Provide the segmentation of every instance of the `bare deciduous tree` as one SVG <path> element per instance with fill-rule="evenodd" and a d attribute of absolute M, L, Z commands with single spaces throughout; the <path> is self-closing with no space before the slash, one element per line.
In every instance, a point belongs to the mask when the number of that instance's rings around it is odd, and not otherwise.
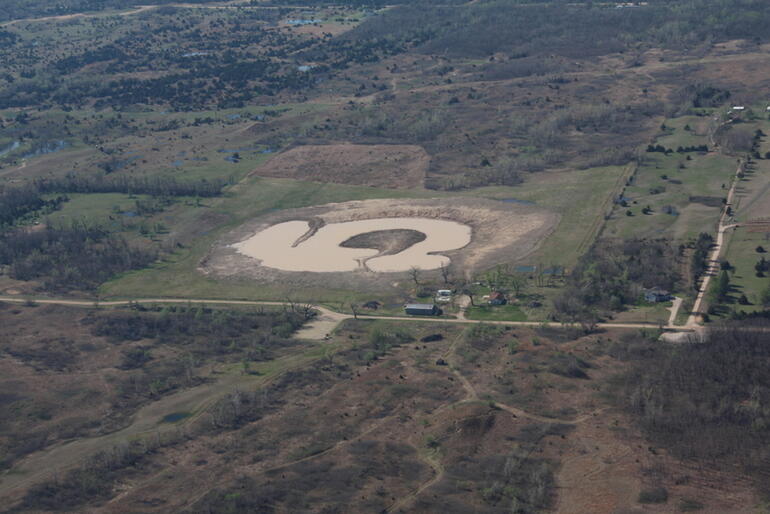
<path fill-rule="evenodd" d="M 412 266 L 409 270 L 409 274 L 411 278 L 415 284 L 416 288 L 420 286 L 419 278 L 420 276 L 420 268 L 416 267 L 417 266 Z"/>

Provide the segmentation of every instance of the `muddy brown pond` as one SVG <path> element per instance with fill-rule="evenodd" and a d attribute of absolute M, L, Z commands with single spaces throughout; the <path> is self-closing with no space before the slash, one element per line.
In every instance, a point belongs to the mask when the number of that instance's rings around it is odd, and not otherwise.
<path fill-rule="evenodd" d="M 402 272 L 414 267 L 425 270 L 436 269 L 449 264 L 450 258 L 439 253 L 464 247 L 471 242 L 471 228 L 467 225 L 452 221 L 436 219 L 403 217 L 399 218 L 381 218 L 328 224 L 320 228 L 309 237 L 297 243 L 311 228 L 307 221 L 289 221 L 271 226 L 232 246 L 241 254 L 260 260 L 263 266 L 288 271 L 327 272 L 340 272 L 367 269 L 377 272 Z M 355 236 L 372 232 L 404 229 L 424 233 L 426 238 L 393 255 L 383 255 L 376 249 L 342 247 L 342 243 Z"/>

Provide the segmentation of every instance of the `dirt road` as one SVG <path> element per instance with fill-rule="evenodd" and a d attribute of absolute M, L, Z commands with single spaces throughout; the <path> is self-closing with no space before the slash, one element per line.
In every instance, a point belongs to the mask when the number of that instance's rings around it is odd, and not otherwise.
<path fill-rule="evenodd" d="M 0 296 L 0 302 L 46 304 L 85 307 L 96 307 L 125 306 L 135 304 L 199 304 L 222 305 L 259 306 L 290 306 L 290 302 L 255 301 L 212 299 L 148 298 L 140 298 L 128 300 L 121 300 L 101 301 L 86 299 L 59 299 L 26 297 Z M 485 324 L 505 326 L 526 326 L 535 327 L 542 326 L 560 328 L 578 325 L 558 322 L 534 321 L 488 321 L 464 319 L 441 318 L 408 316 L 390 316 L 362 315 L 358 314 L 357 319 L 440 323 L 459 324 Z M 352 315 L 336 312 L 322 306 L 312 305 L 313 309 L 321 314 L 297 333 L 304 334 L 304 339 L 323 339 L 325 335 L 331 333 L 336 326 L 344 320 L 353 318 Z M 660 328 L 660 325 L 652 323 L 598 323 L 596 328 L 617 328 L 640 329 Z M 693 328 L 686 326 L 663 326 L 665 330 L 690 332 Z M 317 323 L 318 330 L 308 330 Z"/>
<path fill-rule="evenodd" d="M 701 315 L 701 307 L 709 286 L 711 278 L 719 273 L 719 260 L 723 246 L 725 232 L 730 229 L 737 228 L 740 224 L 727 224 L 730 217 L 728 213 L 732 206 L 735 193 L 736 187 L 740 180 L 738 176 L 742 167 L 742 163 L 737 167 L 736 172 L 727 196 L 726 202 L 720 215 L 716 239 L 707 258 L 707 268 L 697 294 L 692 310 L 691 314 L 685 326 L 693 328 L 698 326 L 698 319 Z"/>

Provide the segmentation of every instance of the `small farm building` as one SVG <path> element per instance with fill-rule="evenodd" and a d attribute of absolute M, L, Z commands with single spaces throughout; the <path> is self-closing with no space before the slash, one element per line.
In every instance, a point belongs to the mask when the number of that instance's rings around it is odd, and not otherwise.
<path fill-rule="evenodd" d="M 669 292 L 659 288 L 654 288 L 645 291 L 644 293 L 645 301 L 653 303 L 664 302 L 672 300 L 673 296 Z"/>
<path fill-rule="evenodd" d="M 488 303 L 491 305 L 503 305 L 507 304 L 507 299 L 503 293 L 497 291 L 490 293 Z"/>
<path fill-rule="evenodd" d="M 404 307 L 406 314 L 415 315 L 435 316 L 441 313 L 440 309 L 434 304 L 418 304 L 406 304 Z"/>

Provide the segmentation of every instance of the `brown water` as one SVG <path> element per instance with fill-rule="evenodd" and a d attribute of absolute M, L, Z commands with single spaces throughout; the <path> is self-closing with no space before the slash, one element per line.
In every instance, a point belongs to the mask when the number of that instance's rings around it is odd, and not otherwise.
<path fill-rule="evenodd" d="M 471 241 L 471 227 L 452 221 L 424 218 L 380 218 L 330 224 L 323 226 L 311 237 L 295 247 L 291 246 L 310 229 L 306 221 L 289 221 L 272 226 L 233 246 L 240 253 L 262 261 L 262 265 L 286 271 L 332 272 L 351 271 L 361 268 L 364 262 L 370 270 L 378 272 L 391 272 L 406 271 L 413 267 L 425 270 L 436 269 L 451 262 L 447 256 L 430 254 L 464 247 Z M 407 229 L 419 231 L 426 235 L 426 239 L 395 255 L 376 257 L 378 251 L 374 249 L 345 248 L 338 245 L 351 237 L 368 232 L 394 229 Z"/>

